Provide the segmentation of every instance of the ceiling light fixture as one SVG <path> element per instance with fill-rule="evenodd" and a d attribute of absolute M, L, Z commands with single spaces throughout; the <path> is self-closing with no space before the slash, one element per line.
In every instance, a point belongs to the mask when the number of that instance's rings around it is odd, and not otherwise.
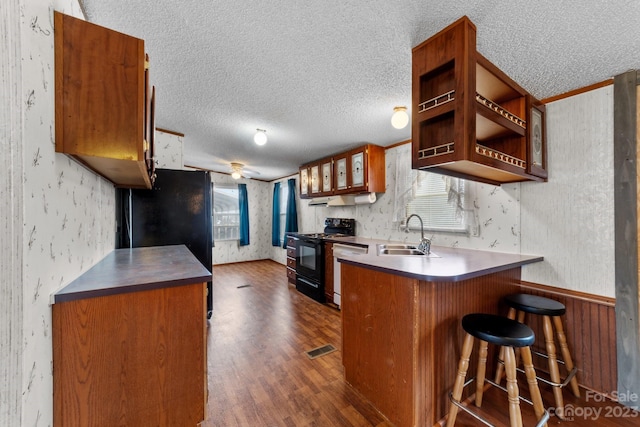
<path fill-rule="evenodd" d="M 402 129 L 407 126 L 409 121 L 409 117 L 407 112 L 407 108 L 403 106 L 394 107 L 394 112 L 391 118 L 391 123 L 394 128 L 398 129 Z"/>
<path fill-rule="evenodd" d="M 231 176 L 234 179 L 238 179 L 242 177 L 242 171 L 243 165 L 239 163 L 231 162 L 231 167 L 232 171 Z"/>
<path fill-rule="evenodd" d="M 254 136 L 254 142 L 258 145 L 265 145 L 267 141 L 267 139 L 266 130 L 260 129 L 256 129 L 257 131 L 255 135 Z"/>

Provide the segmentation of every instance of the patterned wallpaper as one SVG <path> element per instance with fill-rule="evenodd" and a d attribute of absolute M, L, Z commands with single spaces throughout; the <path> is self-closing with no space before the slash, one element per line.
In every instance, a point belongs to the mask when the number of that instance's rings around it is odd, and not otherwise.
<path fill-rule="evenodd" d="M 427 233 L 434 245 L 508 252 L 520 252 L 520 184 L 508 184 L 496 186 L 467 181 L 467 197 L 471 198 L 473 213 L 479 225 L 479 231 L 468 235 L 447 233 Z M 308 206 L 308 200 L 299 200 L 299 223 L 301 232 L 317 232 L 323 230 L 325 217 L 342 217 L 355 218 L 357 234 L 363 237 L 406 242 L 419 242 L 421 232 L 411 230 L 408 234 L 400 230 L 397 225 L 392 223 L 395 180 L 396 156 L 400 150 L 410 150 L 409 143 L 386 150 L 386 192 L 377 195 L 377 201 L 372 204 L 340 207 Z"/>
<path fill-rule="evenodd" d="M 213 251 L 213 265 L 270 258 L 271 245 L 271 220 L 272 186 L 266 182 L 242 178 L 235 181 L 230 175 L 212 172 L 211 177 L 214 184 L 232 184 L 243 183 L 247 185 L 247 193 L 249 200 L 249 216 L 250 246 L 238 246 L 238 241 L 215 241 Z"/>
<path fill-rule="evenodd" d="M 526 266 L 523 270 L 523 280 L 615 298 L 614 194 L 613 137 L 613 85 L 601 88 L 547 104 L 547 122 L 549 181 L 542 185 L 531 183 L 522 184 L 522 251 L 526 253 L 538 253 L 545 256 L 544 262 Z"/>
<path fill-rule="evenodd" d="M 21 26 L 22 30 L 23 108 L 24 126 L 24 251 L 23 255 L 24 275 L 24 318 L 22 426 L 50 425 L 52 421 L 52 340 L 50 295 L 91 267 L 114 248 L 115 212 L 113 185 L 64 155 L 55 153 L 53 15 L 54 8 L 70 15 L 83 17 L 78 4 L 74 0 L 36 1 L 22 2 Z"/>
<path fill-rule="evenodd" d="M 431 238 L 433 245 L 505 252 L 520 252 L 520 210 L 519 206 L 520 184 L 508 184 L 497 186 L 466 181 L 466 197 L 470 198 L 470 205 L 473 212 L 471 216 L 479 224 L 473 233 L 460 234 L 437 232 L 427 232 L 425 236 Z M 397 225 L 392 223 L 394 199 L 396 157 L 400 150 L 409 150 L 410 146 L 406 144 L 386 151 L 386 191 L 374 204 L 355 206 L 358 234 L 366 237 L 405 242 L 419 242 L 421 232 L 412 230 L 407 233 L 400 230 Z"/>
<path fill-rule="evenodd" d="M 157 169 L 172 169 L 179 170 L 183 169 L 183 155 L 184 137 L 179 135 L 159 130 L 156 130 L 155 135 L 155 150 L 154 154 Z"/>

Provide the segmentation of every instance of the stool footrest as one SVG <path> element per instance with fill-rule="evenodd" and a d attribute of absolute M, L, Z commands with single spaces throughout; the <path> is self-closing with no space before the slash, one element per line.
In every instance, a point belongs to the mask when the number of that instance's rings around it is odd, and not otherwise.
<path fill-rule="evenodd" d="M 536 374 L 536 379 L 546 384 L 554 387 L 563 388 L 567 386 L 577 373 L 577 366 L 574 366 L 569 372 L 567 376 L 562 383 L 558 383 L 547 379 Z M 548 355 L 535 351 L 531 352 L 537 355 L 548 359 Z M 521 368 L 516 368 L 517 372 L 524 373 L 526 372 Z M 565 361 L 557 359 L 557 362 L 565 366 Z M 504 365 L 504 361 L 498 360 L 498 364 Z M 497 384 L 499 388 L 503 388 Z"/>
<path fill-rule="evenodd" d="M 453 392 L 449 392 L 449 398 L 450 402 L 460 409 L 467 413 L 477 420 L 489 427 L 497 427 L 478 414 L 472 411 L 460 402 L 453 398 Z M 545 409 L 543 415 L 534 427 L 541 427 L 545 425 L 549 419 L 549 412 Z M 509 391 L 504 387 L 485 377 L 485 382 L 505 392 Z M 463 386 L 463 390 L 465 388 L 477 379 L 474 377 L 465 382 Z M 529 404 L 530 405 L 534 405 L 531 401 L 521 396 L 518 396 L 519 399 Z"/>

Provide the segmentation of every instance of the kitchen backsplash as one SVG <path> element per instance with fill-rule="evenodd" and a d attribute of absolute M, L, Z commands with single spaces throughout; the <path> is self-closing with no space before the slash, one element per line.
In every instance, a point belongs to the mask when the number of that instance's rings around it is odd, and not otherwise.
<path fill-rule="evenodd" d="M 472 215 L 477 226 L 467 234 L 459 234 L 436 232 L 427 232 L 426 236 L 431 238 L 434 245 L 509 252 L 519 252 L 520 248 L 520 183 L 497 186 L 466 181 L 467 195 L 471 199 Z M 409 150 L 411 145 L 405 144 L 386 150 L 386 193 L 377 195 L 377 200 L 374 204 L 341 207 L 309 206 L 306 200 L 300 200 L 299 214 L 302 232 L 313 232 L 322 230 L 324 226 L 323 222 L 325 217 L 351 217 L 356 219 L 357 236 L 387 240 L 415 242 L 419 241 L 420 231 L 411 230 L 408 234 L 400 230 L 397 224 L 392 223 L 394 203 L 396 156 L 402 150 Z"/>

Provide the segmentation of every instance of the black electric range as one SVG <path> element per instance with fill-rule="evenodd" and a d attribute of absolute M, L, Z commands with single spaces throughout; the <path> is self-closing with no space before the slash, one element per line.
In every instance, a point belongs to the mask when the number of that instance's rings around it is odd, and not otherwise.
<path fill-rule="evenodd" d="M 343 218 L 326 218 L 324 231 L 320 233 L 298 234 L 298 238 L 296 246 L 296 289 L 306 295 L 321 303 L 326 302 L 325 295 L 325 279 L 324 275 L 325 269 L 325 261 L 324 244 L 327 239 L 336 237 L 355 236 L 355 219 Z"/>

